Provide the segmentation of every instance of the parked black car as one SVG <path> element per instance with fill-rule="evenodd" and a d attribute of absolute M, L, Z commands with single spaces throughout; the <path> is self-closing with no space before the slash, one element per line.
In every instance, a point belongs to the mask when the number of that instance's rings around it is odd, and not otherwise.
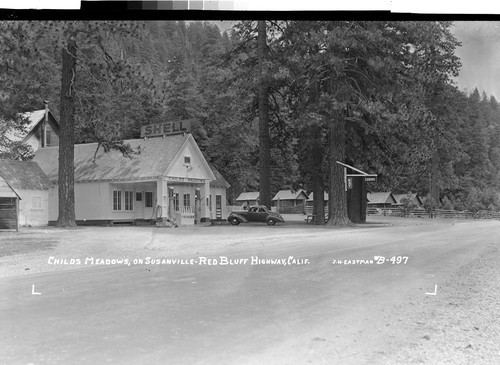
<path fill-rule="evenodd" d="M 284 222 L 283 217 L 279 214 L 271 211 L 265 206 L 259 205 L 261 206 L 250 206 L 247 210 L 231 212 L 227 219 L 231 224 L 236 225 L 241 223 L 256 222 L 265 222 L 269 225 L 274 225 L 278 222 Z"/>

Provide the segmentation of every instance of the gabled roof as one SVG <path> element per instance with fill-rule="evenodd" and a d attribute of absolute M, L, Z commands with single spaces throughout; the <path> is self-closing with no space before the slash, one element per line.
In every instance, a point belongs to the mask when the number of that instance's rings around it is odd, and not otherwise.
<path fill-rule="evenodd" d="M 211 185 L 214 186 L 218 186 L 228 188 L 230 187 L 230 185 L 215 167 L 210 163 L 208 163 L 210 168 L 215 176 L 216 179 L 215 180 L 210 182 Z"/>
<path fill-rule="evenodd" d="M 15 191 L 0 175 L 0 197 L 3 198 L 14 198 L 18 197 L 19 198 L 18 194 Z"/>
<path fill-rule="evenodd" d="M 394 199 L 395 199 L 397 204 L 401 204 L 401 199 L 407 196 L 409 196 L 415 200 L 420 204 L 422 203 L 420 198 L 417 193 L 410 193 L 406 194 L 393 194 Z"/>
<path fill-rule="evenodd" d="M 249 201 L 258 200 L 259 198 L 259 192 L 244 192 L 240 194 L 236 200 L 237 201 Z"/>
<path fill-rule="evenodd" d="M 300 189 L 296 191 L 292 190 L 281 190 L 276 194 L 272 200 L 290 200 L 307 199 L 308 197 L 306 193 L 303 189 Z"/>
<path fill-rule="evenodd" d="M 81 144 L 75 145 L 75 182 L 144 180 L 149 178 L 155 179 L 165 176 L 166 172 L 183 146 L 190 140 L 196 144 L 191 134 L 182 135 L 180 134 L 156 138 L 125 140 L 134 150 L 140 149 L 140 153 L 132 155 L 132 159 L 125 157 L 118 151 L 104 152 L 101 146 L 97 152 L 95 163 L 93 162 L 98 143 Z M 58 175 L 58 159 L 59 147 L 49 147 L 37 150 L 34 159 L 47 175 L 50 181 L 57 181 Z"/>
<path fill-rule="evenodd" d="M 20 114 L 20 116 L 28 120 L 24 132 L 17 131 L 13 132 L 8 132 L 7 135 L 8 138 L 13 141 L 21 141 L 32 132 L 35 127 L 44 119 L 45 115 L 45 109 L 41 109 L 43 110 L 38 110 L 30 112 Z M 58 126 L 60 124 L 49 109 L 49 118 L 55 121 Z"/>
<path fill-rule="evenodd" d="M 379 192 L 375 193 L 368 193 L 367 195 L 368 203 L 371 204 L 384 204 L 386 203 L 391 204 L 396 202 L 391 192 Z"/>
<path fill-rule="evenodd" d="M 0 160 L 0 174 L 13 189 L 34 190 L 44 190 L 50 187 L 50 181 L 37 163 L 32 161 L 2 160 Z"/>
<path fill-rule="evenodd" d="M 308 197 L 307 201 L 313 201 L 314 199 L 314 194 L 312 191 L 309 195 L 309 199 Z M 328 201 L 329 199 L 328 191 L 327 193 L 325 190 L 324 195 L 324 201 Z"/>

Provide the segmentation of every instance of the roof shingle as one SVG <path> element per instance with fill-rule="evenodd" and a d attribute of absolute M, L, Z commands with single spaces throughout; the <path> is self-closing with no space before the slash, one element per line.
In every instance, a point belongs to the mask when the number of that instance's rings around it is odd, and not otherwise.
<path fill-rule="evenodd" d="M 37 163 L 33 161 L 2 160 L 1 160 L 0 161 L 0 174 L 11 187 L 15 189 L 34 190 L 44 190 L 50 187 L 50 181 Z"/>
<path fill-rule="evenodd" d="M 175 135 L 159 138 L 124 140 L 135 150 L 139 149 L 139 153 L 134 155 L 130 158 L 125 157 L 118 151 L 113 150 L 105 153 L 101 146 L 96 154 L 97 143 L 81 144 L 75 145 L 75 182 L 92 181 L 129 180 L 151 178 L 157 178 L 163 175 L 176 156 L 179 150 L 186 141 L 190 135 Z M 50 181 L 55 182 L 58 178 L 58 147 L 48 147 L 37 150 L 34 159 L 47 175 Z M 94 153 L 96 157 L 94 163 Z"/>

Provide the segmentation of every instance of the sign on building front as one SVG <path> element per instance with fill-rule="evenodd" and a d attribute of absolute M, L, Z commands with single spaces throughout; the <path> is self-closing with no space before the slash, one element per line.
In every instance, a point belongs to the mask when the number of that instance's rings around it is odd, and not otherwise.
<path fill-rule="evenodd" d="M 192 120 L 181 120 L 179 121 L 173 121 L 161 123 L 152 124 L 141 127 L 141 138 L 145 137 L 149 137 L 165 135 L 170 135 L 183 133 L 187 133 L 191 132 L 191 124 Z"/>

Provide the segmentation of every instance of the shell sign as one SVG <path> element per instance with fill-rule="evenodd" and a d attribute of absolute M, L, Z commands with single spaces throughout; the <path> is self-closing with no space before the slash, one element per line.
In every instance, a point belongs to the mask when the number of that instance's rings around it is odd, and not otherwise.
<path fill-rule="evenodd" d="M 173 121 L 161 123 L 147 125 L 141 127 L 141 138 L 146 137 L 158 136 L 163 135 L 170 135 L 184 133 L 189 133 L 191 130 L 191 124 L 192 120 L 181 120 L 179 121 Z"/>

